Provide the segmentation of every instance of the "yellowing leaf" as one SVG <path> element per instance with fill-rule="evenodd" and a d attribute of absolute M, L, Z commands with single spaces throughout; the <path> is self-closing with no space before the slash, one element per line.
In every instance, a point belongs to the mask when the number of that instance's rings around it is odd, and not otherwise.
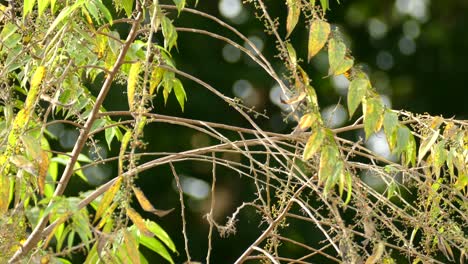
<path fill-rule="evenodd" d="M 418 165 L 436 141 L 440 133 L 438 129 L 436 129 L 436 130 L 422 140 L 419 148 L 418 159 Z"/>
<path fill-rule="evenodd" d="M 362 78 L 356 78 L 350 83 L 347 98 L 349 114 L 350 118 L 351 118 L 364 97 L 368 88 L 369 88 L 370 84 L 368 79 Z"/>
<path fill-rule="evenodd" d="M 126 212 L 131 221 L 132 221 L 140 232 L 146 236 L 151 237 L 154 235 L 153 233 L 149 231 L 149 230 L 146 226 L 145 222 L 138 212 L 131 208 L 127 208 Z"/>
<path fill-rule="evenodd" d="M 166 215 L 172 211 L 174 209 L 164 211 L 155 209 L 148 199 L 146 197 L 142 191 L 138 188 L 136 187 L 132 187 L 133 191 L 140 205 L 145 211 L 150 212 L 160 217 L 162 217 Z"/>
<path fill-rule="evenodd" d="M 118 166 L 118 172 L 120 176 L 123 172 L 123 164 L 125 152 L 132 136 L 132 133 L 129 129 L 124 135 L 122 139 L 121 144 L 119 155 Z"/>
<path fill-rule="evenodd" d="M 155 90 L 159 85 L 160 84 L 164 74 L 165 70 L 159 67 L 155 67 L 152 72 L 150 80 L 150 87 L 149 94 L 152 95 L 153 95 Z"/>
<path fill-rule="evenodd" d="M 333 170 L 331 174 L 332 175 L 329 175 L 325 183 L 324 189 L 323 191 L 323 195 L 326 197 L 330 190 L 334 187 L 341 177 L 339 176 L 343 175 L 343 169 L 344 167 L 343 162 L 338 160 L 338 161 L 333 164 Z"/>
<path fill-rule="evenodd" d="M 299 122 L 298 127 L 300 131 L 304 131 L 311 127 L 312 124 L 316 121 L 317 117 L 317 115 L 313 113 L 309 113 L 302 116 Z"/>
<path fill-rule="evenodd" d="M 285 100 L 284 102 L 285 104 L 289 104 L 289 105 L 301 102 L 306 96 L 308 94 L 304 91 L 299 94 L 299 95 L 288 100 Z"/>
<path fill-rule="evenodd" d="M 386 136 L 388 144 L 389 144 L 390 150 L 394 150 L 396 143 L 396 137 L 394 136 L 396 131 L 398 127 L 398 118 L 397 114 L 389 110 L 385 111 L 383 124 L 384 128 L 384 132 Z"/>
<path fill-rule="evenodd" d="M 289 36 L 296 26 L 299 19 L 300 13 L 300 0 L 287 0 L 288 12 L 287 18 L 286 25 L 287 34 L 286 37 L 290 37 Z"/>
<path fill-rule="evenodd" d="M 131 65 L 128 76 L 127 87 L 127 96 L 129 108 L 132 111 L 134 108 L 134 101 L 136 89 L 138 82 L 139 74 L 140 72 L 141 62 L 136 62 Z"/>
<path fill-rule="evenodd" d="M 318 110 L 318 103 L 317 96 L 315 90 L 311 85 L 307 85 L 306 87 L 307 97 L 309 104 L 311 104 L 313 109 L 316 110 Z"/>
<path fill-rule="evenodd" d="M 317 152 L 320 147 L 321 146 L 326 134 L 325 133 L 323 129 L 324 128 L 318 127 L 312 134 L 309 138 L 304 149 L 303 157 L 304 161 L 309 159 Z"/>
<path fill-rule="evenodd" d="M 132 264 L 139 264 L 140 262 L 140 256 L 138 248 L 138 243 L 132 233 L 126 230 L 123 231 L 123 232 L 125 248 L 129 258 L 130 258 Z"/>
<path fill-rule="evenodd" d="M 47 152 L 43 151 L 41 151 L 40 154 L 40 159 L 38 162 L 38 185 L 40 194 L 42 195 L 44 194 L 45 182 L 48 170 L 50 160 L 48 155 Z"/>
<path fill-rule="evenodd" d="M 3 172 L 1 176 L 0 174 L 0 213 L 5 213 L 8 209 L 10 201 L 9 197 L 10 189 L 10 177 L 7 175 L 3 175 Z M 1 163 L 4 164 L 4 162 Z"/>
<path fill-rule="evenodd" d="M 109 206 L 112 202 L 115 196 L 120 188 L 123 178 L 124 177 L 120 176 L 117 179 L 109 189 L 104 195 L 101 200 L 99 206 L 96 211 L 95 218 L 94 222 L 96 222 L 108 208 Z"/>
<path fill-rule="evenodd" d="M 27 96 L 24 106 L 25 109 L 28 109 L 25 111 L 29 112 L 36 100 L 39 93 L 39 87 L 45 75 L 46 71 L 45 67 L 43 66 L 39 66 L 35 71 L 31 79 L 30 85 L 30 89 Z"/>
<path fill-rule="evenodd" d="M 332 146 L 328 145 L 321 149 L 323 150 L 322 151 L 320 161 L 318 176 L 319 180 L 319 185 L 325 181 L 328 179 L 326 178 L 333 176 L 335 172 L 335 170 L 337 163 L 339 154 L 338 150 L 336 146 Z"/>
<path fill-rule="evenodd" d="M 330 24 L 324 21 L 320 20 L 314 20 L 311 24 L 309 31 L 308 50 L 308 62 L 313 57 L 323 48 L 327 41 L 331 30 Z"/>
<path fill-rule="evenodd" d="M 364 103 L 363 107 L 364 113 L 364 127 L 366 138 L 367 140 L 371 134 L 380 130 L 383 122 L 383 114 L 384 108 L 380 98 L 371 97 L 364 99 L 363 103 Z"/>
<path fill-rule="evenodd" d="M 351 58 L 346 58 L 346 47 L 344 43 L 333 38 L 329 42 L 328 53 L 329 51 L 329 65 L 330 63 L 329 75 L 338 75 L 342 74 L 346 72 L 353 66 L 354 62 Z"/>
<path fill-rule="evenodd" d="M 432 162 L 433 168 L 433 172 L 436 176 L 438 178 L 440 174 L 440 170 L 441 168 L 444 164 L 447 158 L 447 151 L 445 148 L 445 141 L 443 140 L 434 145 L 431 151 L 431 152 L 433 163 Z"/>

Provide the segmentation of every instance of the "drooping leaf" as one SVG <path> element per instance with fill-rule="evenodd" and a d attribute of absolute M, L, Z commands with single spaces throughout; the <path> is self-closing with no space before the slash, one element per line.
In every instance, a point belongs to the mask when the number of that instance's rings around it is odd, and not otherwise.
<path fill-rule="evenodd" d="M 23 17 L 25 17 L 30 13 L 31 13 L 33 9 L 36 2 L 36 0 L 24 0 L 23 5 Z"/>
<path fill-rule="evenodd" d="M 331 30 L 330 24 L 324 21 L 320 20 L 314 20 L 311 24 L 309 31 L 308 48 L 308 61 L 318 53 L 325 45 L 328 40 L 329 35 Z"/>
<path fill-rule="evenodd" d="M 135 264 L 140 264 L 140 256 L 138 248 L 138 243 L 134 236 L 130 231 L 124 230 L 123 232 L 124 242 L 125 246 L 124 247 L 128 256 L 131 261 L 130 263 Z"/>
<path fill-rule="evenodd" d="M 363 101 L 364 123 L 364 127 L 366 138 L 367 139 L 374 133 L 379 131 L 382 125 L 384 116 L 383 114 L 384 110 L 384 107 L 380 99 L 381 98 L 370 97 L 372 98 L 365 98 Z"/>
<path fill-rule="evenodd" d="M 134 193 L 140 205 L 145 211 L 150 212 L 160 217 L 162 217 L 166 215 L 172 211 L 174 209 L 168 210 L 161 210 L 155 209 L 151 203 L 140 189 L 136 187 L 132 187 Z"/>
<path fill-rule="evenodd" d="M 422 140 L 419 148 L 418 159 L 418 164 L 419 164 L 426 154 L 431 148 L 432 146 L 437 140 L 440 133 L 438 129 L 436 129 L 436 130 L 432 132 L 426 137 Z"/>
<path fill-rule="evenodd" d="M 345 178 L 347 185 L 347 195 L 346 199 L 344 203 L 345 207 L 351 200 L 352 194 L 352 177 L 351 173 L 350 173 L 346 171 L 344 174 L 345 174 Z"/>
<path fill-rule="evenodd" d="M 325 138 L 325 133 L 323 129 L 324 128 L 318 127 L 313 132 L 309 138 L 304 149 L 303 158 L 305 160 L 307 160 L 311 158 L 319 149 L 322 144 L 322 143 Z"/>
<path fill-rule="evenodd" d="M 283 103 L 291 105 L 291 104 L 295 104 L 300 102 L 306 98 L 307 94 L 305 91 L 300 92 L 297 96 L 296 96 L 284 101 Z"/>
<path fill-rule="evenodd" d="M 385 133 L 390 150 L 394 149 L 396 145 L 396 140 L 395 133 L 398 127 L 399 122 L 398 121 L 398 115 L 390 110 L 386 110 L 384 116 L 383 127 L 384 125 L 384 133 Z"/>
<path fill-rule="evenodd" d="M 149 230 L 160 240 L 173 252 L 177 252 L 174 242 L 171 239 L 165 230 L 160 226 L 156 223 L 152 221 L 148 220 L 146 220 L 146 225 Z"/>
<path fill-rule="evenodd" d="M 447 151 L 445 147 L 445 140 L 442 140 L 432 147 L 431 153 L 433 162 L 433 172 L 437 178 L 439 177 L 441 168 L 445 163 L 447 159 Z"/>
<path fill-rule="evenodd" d="M 331 174 L 326 180 L 324 187 L 323 194 L 326 198 L 330 191 L 338 182 L 343 174 L 343 170 L 344 166 L 342 161 L 338 160 L 334 165 L 333 170 Z"/>
<path fill-rule="evenodd" d="M 326 10 L 330 9 L 329 8 L 329 0 L 320 0 L 321 6 L 322 4 L 323 14 L 325 14 Z"/>
<path fill-rule="evenodd" d="M 111 13 L 105 5 L 99 0 L 92 0 L 92 1 L 98 8 L 109 23 L 111 26 L 113 23 L 113 18 Z"/>
<path fill-rule="evenodd" d="M 339 154 L 338 150 L 336 146 L 326 145 L 328 146 L 323 147 L 322 150 L 320 160 L 319 170 L 318 175 L 319 181 L 319 185 L 328 179 L 328 177 L 332 176 L 334 174 L 338 159 Z"/>
<path fill-rule="evenodd" d="M 318 104 L 317 94 L 316 94 L 315 90 L 311 85 L 307 85 L 306 87 L 307 97 L 308 102 L 311 104 L 314 110 L 318 110 L 319 105 Z M 319 119 L 320 121 L 320 118 Z"/>
<path fill-rule="evenodd" d="M 171 50 L 173 46 L 176 46 L 177 38 L 178 37 L 177 32 L 171 21 L 168 17 L 164 16 L 162 16 L 161 23 L 164 39 L 164 48 L 165 48 L 169 51 Z"/>
<path fill-rule="evenodd" d="M 298 124 L 298 128 L 300 131 L 304 131 L 311 127 L 315 122 L 317 119 L 317 114 L 313 113 L 309 113 L 302 116 Z"/>
<path fill-rule="evenodd" d="M 350 118 L 351 118 L 364 97 L 368 88 L 369 88 L 370 84 L 369 80 L 365 78 L 357 78 L 352 81 L 351 82 L 349 86 L 348 96 L 347 97 L 349 114 Z"/>
<path fill-rule="evenodd" d="M 174 262 L 172 258 L 167 250 L 161 242 L 157 239 L 153 237 L 141 236 L 139 238 L 139 242 L 146 247 L 153 251 L 157 253 L 165 259 L 172 264 L 174 264 Z"/>
<path fill-rule="evenodd" d="M 184 105 L 187 97 L 183 86 L 181 82 L 178 78 L 174 78 L 173 81 L 173 89 L 178 102 L 181 107 L 182 111 L 184 111 Z"/>
<path fill-rule="evenodd" d="M 123 177 L 119 176 L 109 189 L 104 195 L 96 211 L 95 216 L 94 222 L 96 222 L 109 207 L 118 191 L 119 190 L 122 183 Z"/>
<path fill-rule="evenodd" d="M 300 14 L 300 1 L 298 0 L 287 0 L 287 4 L 288 10 L 286 25 L 286 32 L 287 30 L 286 38 L 289 37 L 289 36 L 294 29 L 298 22 Z"/>
<path fill-rule="evenodd" d="M 338 75 L 342 74 L 346 72 L 353 66 L 354 62 L 351 58 L 346 58 L 346 48 L 345 44 L 341 41 L 332 38 L 329 42 L 328 51 L 330 68 L 329 71 L 329 75 Z"/>
<path fill-rule="evenodd" d="M 141 62 L 139 61 L 137 62 L 132 64 L 129 71 L 127 83 L 127 95 L 128 103 L 130 111 L 132 111 L 133 110 L 135 106 L 135 102 L 134 102 L 136 90 L 138 83 L 139 75 L 141 66 Z"/>
<path fill-rule="evenodd" d="M 165 71 L 163 68 L 159 67 L 155 67 L 152 72 L 151 74 L 150 83 L 150 87 L 149 94 L 152 95 L 153 95 L 156 88 L 158 87 L 162 80 Z"/>
<path fill-rule="evenodd" d="M 177 8 L 179 15 L 180 13 L 185 6 L 186 2 L 186 0 L 173 0 L 173 1 Z"/>
<path fill-rule="evenodd" d="M 42 16 L 42 15 L 47 7 L 49 6 L 50 2 L 50 0 L 38 0 L 38 17 Z"/>
<path fill-rule="evenodd" d="M 50 161 L 47 152 L 41 150 L 40 154 L 40 158 L 38 161 L 38 179 L 37 177 L 39 192 L 42 196 L 44 194 L 45 184 L 47 174 Z"/>
<path fill-rule="evenodd" d="M 296 52 L 293 46 L 289 43 L 287 43 L 286 46 L 288 53 L 289 58 L 294 68 L 297 67 L 297 57 Z"/>
<path fill-rule="evenodd" d="M 127 17 L 131 17 L 133 9 L 134 1 L 135 0 L 123 0 L 122 2 L 122 6 L 127 16 Z"/>
<path fill-rule="evenodd" d="M 145 222 L 139 213 L 135 211 L 135 210 L 131 208 L 127 208 L 126 211 L 126 213 L 127 215 L 141 233 L 146 236 L 151 237 L 154 235 L 153 233 L 149 231 L 149 230 L 146 226 Z"/>

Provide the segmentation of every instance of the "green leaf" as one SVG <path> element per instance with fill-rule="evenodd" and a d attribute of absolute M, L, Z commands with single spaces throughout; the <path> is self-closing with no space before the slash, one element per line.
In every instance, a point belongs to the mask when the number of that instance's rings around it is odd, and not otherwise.
<path fill-rule="evenodd" d="M 411 132 L 406 126 L 399 126 L 397 132 L 397 144 L 396 153 L 402 153 L 407 147 L 409 143 Z"/>
<path fill-rule="evenodd" d="M 177 8 L 179 15 L 180 13 L 185 6 L 186 2 L 185 0 L 173 0 L 173 1 Z"/>
<path fill-rule="evenodd" d="M 45 9 L 49 6 L 50 2 L 50 0 L 38 0 L 38 17 L 39 17 L 44 13 Z"/>
<path fill-rule="evenodd" d="M 163 228 L 162 228 L 156 223 L 152 221 L 148 220 L 146 220 L 146 225 L 149 230 L 159 239 L 173 252 L 177 252 L 175 245 L 169 236 L 165 231 Z"/>
<path fill-rule="evenodd" d="M 354 62 L 351 58 L 345 58 L 346 54 L 346 47 L 344 43 L 333 38 L 329 42 L 328 53 L 329 51 L 329 65 L 330 63 L 329 75 L 339 75 L 344 73 L 350 69 L 353 66 Z"/>
<path fill-rule="evenodd" d="M 109 23 L 111 25 L 113 24 L 113 20 L 112 15 L 105 5 L 100 1 L 102 0 L 92 0 L 93 3 L 96 4 L 96 5 L 101 12 Z"/>
<path fill-rule="evenodd" d="M 49 27 L 48 31 L 46 32 L 46 36 L 48 36 L 58 25 L 60 23 L 69 16 L 72 12 L 78 8 L 83 4 L 84 4 L 84 0 L 81 0 L 77 2 L 72 6 L 67 6 L 63 8 L 54 21 Z"/>
<path fill-rule="evenodd" d="M 110 127 L 112 128 L 107 128 L 105 131 L 105 139 L 108 146 L 109 151 L 111 149 L 111 145 L 112 141 L 115 136 L 116 133 L 115 132 L 116 127 Z"/>
<path fill-rule="evenodd" d="M 384 107 L 380 99 L 381 98 L 377 98 L 372 97 L 370 98 L 365 98 L 363 101 L 364 123 L 364 127 L 366 138 L 367 140 L 372 133 L 379 131 L 382 125 L 383 121 L 383 117 Z"/>
<path fill-rule="evenodd" d="M 174 262 L 172 258 L 167 250 L 161 242 L 157 239 L 153 237 L 149 237 L 144 235 L 139 235 L 138 238 L 139 242 L 146 247 L 154 252 L 158 253 L 160 255 L 165 259 L 171 263 L 173 264 Z"/>
<path fill-rule="evenodd" d="M 296 52 L 292 45 L 289 43 L 287 43 L 286 46 L 288 53 L 289 58 L 293 66 L 296 67 L 297 65 L 297 59 Z"/>
<path fill-rule="evenodd" d="M 309 31 L 308 50 L 308 61 L 318 53 L 324 46 L 328 40 L 329 35 L 331 30 L 330 24 L 324 21 L 320 20 L 314 20 L 311 24 Z"/>
<path fill-rule="evenodd" d="M 352 175 L 348 172 L 347 171 L 343 174 L 345 174 L 345 178 L 347 185 L 347 195 L 346 199 L 344 203 L 344 205 L 346 205 L 351 201 L 352 193 Z"/>
<path fill-rule="evenodd" d="M 25 17 L 30 13 L 31 13 L 35 4 L 36 0 L 24 0 L 23 7 L 23 18 Z"/>
<path fill-rule="evenodd" d="M 438 142 L 432 149 L 431 153 L 433 162 L 433 172 L 436 176 L 438 178 L 440 174 L 440 170 L 443 165 L 444 165 L 446 160 L 447 160 L 447 151 L 445 148 L 445 140 L 441 140 L 443 141 Z"/>
<path fill-rule="evenodd" d="M 397 130 L 399 122 L 398 121 L 398 115 L 390 110 L 386 110 L 384 116 L 383 124 L 384 128 L 384 133 L 385 133 L 390 150 L 394 149 L 396 144 L 396 140 L 395 133 Z"/>
<path fill-rule="evenodd" d="M 327 197 L 327 195 L 332 188 L 334 187 L 341 177 L 342 174 L 343 176 L 343 169 L 344 167 L 343 162 L 338 160 L 338 161 L 333 164 L 333 171 L 326 181 L 323 192 L 324 196 Z"/>
<path fill-rule="evenodd" d="M 347 96 L 349 114 L 350 118 L 352 117 L 355 111 L 361 102 L 365 95 L 367 90 L 370 86 L 369 80 L 364 78 L 356 78 L 351 82 L 349 86 L 348 97 Z"/>
<path fill-rule="evenodd" d="M 174 45 L 175 46 L 176 46 L 177 36 L 178 38 L 177 32 L 171 21 L 168 17 L 164 16 L 163 16 L 161 20 L 162 32 L 163 32 L 164 40 L 164 48 L 168 49 L 170 51 Z"/>
<path fill-rule="evenodd" d="M 300 1 L 298 0 L 287 0 L 288 13 L 287 17 L 286 26 L 287 33 L 286 38 L 289 37 L 289 36 L 296 26 L 299 19 L 300 13 Z"/>
<path fill-rule="evenodd" d="M 327 0 L 320 0 L 321 6 L 322 4 L 323 14 L 325 14 L 326 10 L 330 9 L 329 8 L 329 1 Z"/>
<path fill-rule="evenodd" d="M 303 158 L 305 160 L 307 160 L 311 158 L 318 150 L 322 144 L 323 141 L 325 137 L 325 133 L 323 129 L 324 128 L 318 127 L 311 135 L 308 140 L 304 149 Z"/>
<path fill-rule="evenodd" d="M 167 101 L 167 100 L 173 88 L 175 76 L 174 72 L 166 71 L 164 74 L 162 84 L 164 88 L 163 91 L 164 102 L 166 105 Z"/>
<path fill-rule="evenodd" d="M 338 148 L 335 146 L 326 145 L 322 150 L 320 161 L 318 176 L 319 180 L 319 185 L 323 182 L 327 180 L 327 178 L 333 175 L 334 175 L 335 170 L 337 163 L 337 159 L 339 155 Z"/>
<path fill-rule="evenodd" d="M 133 9 L 134 0 L 123 0 L 122 2 L 122 6 L 127 16 L 127 17 L 131 17 Z"/>
<path fill-rule="evenodd" d="M 183 86 L 181 82 L 178 78 L 174 78 L 176 79 L 173 79 L 173 89 L 178 102 L 181 107 L 182 111 L 184 111 L 184 104 L 186 100 L 187 97 Z"/>

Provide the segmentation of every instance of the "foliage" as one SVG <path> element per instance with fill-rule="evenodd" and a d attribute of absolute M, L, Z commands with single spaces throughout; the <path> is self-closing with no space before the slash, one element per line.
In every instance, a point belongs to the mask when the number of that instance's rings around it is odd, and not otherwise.
<path fill-rule="evenodd" d="M 177 250 L 169 235 L 155 222 L 144 218 L 132 205 L 133 196 L 144 211 L 161 217 L 170 212 L 155 208 L 134 182 L 138 174 L 158 166 L 169 165 L 178 188 L 187 261 L 191 262 L 184 211 L 184 197 L 175 163 L 191 160 L 212 163 L 212 202 L 207 218 L 209 226 L 207 264 L 210 260 L 213 231 L 224 237 L 235 232 L 238 212 L 252 206 L 262 217 L 263 232 L 238 258 L 236 263 L 257 259 L 275 264 L 280 261 L 313 262 L 318 255 L 332 262 L 355 263 L 395 263 L 403 256 L 411 263 L 462 261 L 466 258 L 467 189 L 468 181 L 468 124 L 464 121 L 394 110 L 385 106 L 366 73 L 355 62 L 338 29 L 325 19 L 329 2 L 286 0 L 287 19 L 280 23 L 268 13 L 263 0 L 249 0 L 268 32 L 278 45 L 278 56 L 288 73 L 283 77 L 245 36 L 217 18 L 186 6 L 186 1 L 174 0 L 174 6 L 152 1 L 115 0 L 110 7 L 100 0 L 85 1 L 25 0 L 21 7 L 12 2 L 1 6 L 0 59 L 1 97 L 2 101 L 0 175 L 1 246 L 0 261 L 12 263 L 21 259 L 45 262 L 70 263 L 65 257 L 79 250 L 86 251 L 86 263 L 149 263 L 139 249 L 143 245 L 171 263 Z M 177 39 L 180 32 L 193 32 L 225 41 L 240 49 L 264 70 L 284 91 L 283 101 L 293 110 L 289 116 L 299 121 L 292 134 L 280 134 L 263 130 L 252 116 L 260 115 L 237 100 L 224 95 L 207 83 L 177 68 L 171 54 L 177 50 Z M 307 61 L 312 61 L 320 53 L 327 53 L 329 64 L 328 77 L 344 74 L 350 82 L 347 105 L 351 117 L 362 107 L 362 116 L 349 126 L 333 129 L 327 127 L 321 116 L 317 96 L 311 80 L 291 41 L 302 18 L 308 26 Z M 204 87 L 237 111 L 250 124 L 251 128 L 236 127 L 225 124 L 155 114 L 152 100 L 162 94 L 165 104 L 172 93 L 183 111 L 188 96 L 180 77 Z M 144 128 L 152 122 L 164 122 L 194 129 L 215 139 L 221 143 L 174 153 L 149 153 L 155 158 L 141 163 Z M 256 189 L 256 199 L 241 205 L 223 227 L 212 218 L 216 199 L 216 167 L 222 166 L 248 177 Z M 72 176 L 87 181 L 83 168 L 117 159 L 117 173 L 113 179 L 93 190 L 77 195 L 64 195 Z M 218 23 L 248 43 L 251 49 L 246 49 L 229 38 L 202 29 L 177 27 L 172 23 L 185 11 Z M 341 136 L 344 132 L 364 129 L 366 140 L 381 130 L 398 161 L 390 161 L 367 149 L 361 140 L 353 141 Z M 54 136 L 49 130 L 49 125 L 63 123 L 76 127 L 80 133 L 70 154 L 53 149 Z M 91 159 L 83 154 L 84 147 L 97 141 L 99 137 L 104 138 L 110 148 L 120 144 L 116 157 Z M 115 89 L 118 84 L 125 84 L 128 108 L 117 111 L 106 111 L 103 105 L 110 89 Z M 291 230 L 297 222 L 322 233 L 321 241 L 296 241 Z M 370 174 L 385 183 L 385 190 L 376 190 L 362 179 L 362 174 Z M 234 152 L 242 155 L 247 162 L 233 161 L 217 154 Z M 298 257 L 284 250 L 285 245 L 297 247 L 303 254 Z M 89 83 L 101 83 L 98 95 L 93 96 Z M 156 37 L 165 39 L 162 46 L 154 41 Z M 284 39 L 279 28 L 285 26 Z"/>

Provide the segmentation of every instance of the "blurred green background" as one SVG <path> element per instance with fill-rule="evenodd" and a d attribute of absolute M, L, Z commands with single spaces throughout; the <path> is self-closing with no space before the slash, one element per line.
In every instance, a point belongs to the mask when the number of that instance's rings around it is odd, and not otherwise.
<path fill-rule="evenodd" d="M 441 1 L 421 0 L 342 0 L 339 6 L 335 0 L 331 0 L 327 19 L 339 28 L 355 59 L 369 74 L 373 84 L 380 93 L 385 103 L 395 109 L 404 109 L 416 112 L 468 120 L 468 33 L 468 1 L 462 0 Z M 259 67 L 233 47 L 221 41 L 193 33 L 179 32 L 178 51 L 172 50 L 178 68 L 203 80 L 228 96 L 241 98 L 245 104 L 270 117 L 256 119 L 263 129 L 276 132 L 289 133 L 295 124 L 283 122 L 287 109 L 279 102 L 280 92 L 273 80 Z M 184 186 L 190 251 L 193 260 L 204 262 L 207 248 L 207 235 L 208 225 L 204 215 L 208 213 L 210 200 L 211 163 L 182 162 L 175 165 Z M 327 73 L 327 53 L 319 54 L 309 65 L 305 62 L 307 47 L 307 28 L 302 16 L 291 38 L 299 57 L 304 58 L 300 65 L 307 71 L 318 94 L 322 112 L 333 128 L 349 123 L 346 108 L 336 104 L 346 102 L 347 80 L 343 77 L 323 78 Z M 177 264 L 185 260 L 179 202 L 169 166 L 163 165 L 140 174 L 137 183 L 158 209 L 176 208 L 174 212 L 160 220 L 153 215 L 141 212 L 143 216 L 155 220 L 163 226 L 176 243 L 181 255 L 175 257 Z M 182 78 L 188 97 L 185 112 L 181 112 L 173 94 L 165 107 L 160 94 L 154 101 L 156 113 L 249 127 L 248 123 L 235 111 L 204 88 L 186 79 Z M 275 40 L 264 32 L 264 26 L 254 15 L 253 6 L 241 6 L 241 0 L 200 0 L 196 8 L 230 23 L 257 45 L 281 75 L 283 67 L 276 57 Z M 177 152 L 218 142 L 205 135 L 189 129 L 155 122 L 145 129 L 145 138 L 148 143 L 146 151 Z M 222 225 L 243 201 L 251 201 L 256 197 L 252 181 L 232 171 L 218 167 L 215 219 Z M 266 226 L 259 226 L 259 216 L 251 208 L 240 213 L 236 234 L 224 240 L 215 232 L 213 246 L 212 263 L 232 263 Z M 180 27 L 190 27 L 212 31 L 231 38 L 240 44 L 245 45 L 230 32 L 205 18 L 183 12 L 173 23 Z M 92 184 L 98 185 L 116 174 L 116 164 L 107 164 L 90 168 L 85 172 Z M 285 36 L 286 6 L 283 1 L 265 0 L 271 17 L 279 17 L 279 31 L 281 36 Z M 104 106 L 109 110 L 121 110 L 127 107 L 124 87 L 114 86 Z M 68 151 L 78 133 L 71 129 L 55 127 L 61 134 L 57 147 Z M 289 229 L 289 235 L 300 241 L 314 241 L 321 238 L 315 230 Z M 70 193 L 75 193 L 92 187 L 76 178 L 71 183 Z M 98 153 L 103 156 L 114 156 L 118 151 L 118 143 L 109 152 L 103 139 Z M 147 256 L 151 263 L 164 263 L 149 251 Z M 239 160 L 241 156 L 231 155 L 223 158 Z M 90 156 L 96 155 L 96 150 L 88 149 Z M 171 11 L 173 19 L 177 17 L 176 11 Z M 75 256 L 76 263 L 80 262 L 81 256 Z M 382 155 L 388 155 L 383 146 Z M 188 3 L 192 8 L 194 0 Z M 374 147 L 378 149 L 378 139 Z M 294 253 L 294 248 L 286 248 Z M 95 91 L 99 88 L 99 79 Z M 358 138 L 359 134 L 350 136 Z"/>

